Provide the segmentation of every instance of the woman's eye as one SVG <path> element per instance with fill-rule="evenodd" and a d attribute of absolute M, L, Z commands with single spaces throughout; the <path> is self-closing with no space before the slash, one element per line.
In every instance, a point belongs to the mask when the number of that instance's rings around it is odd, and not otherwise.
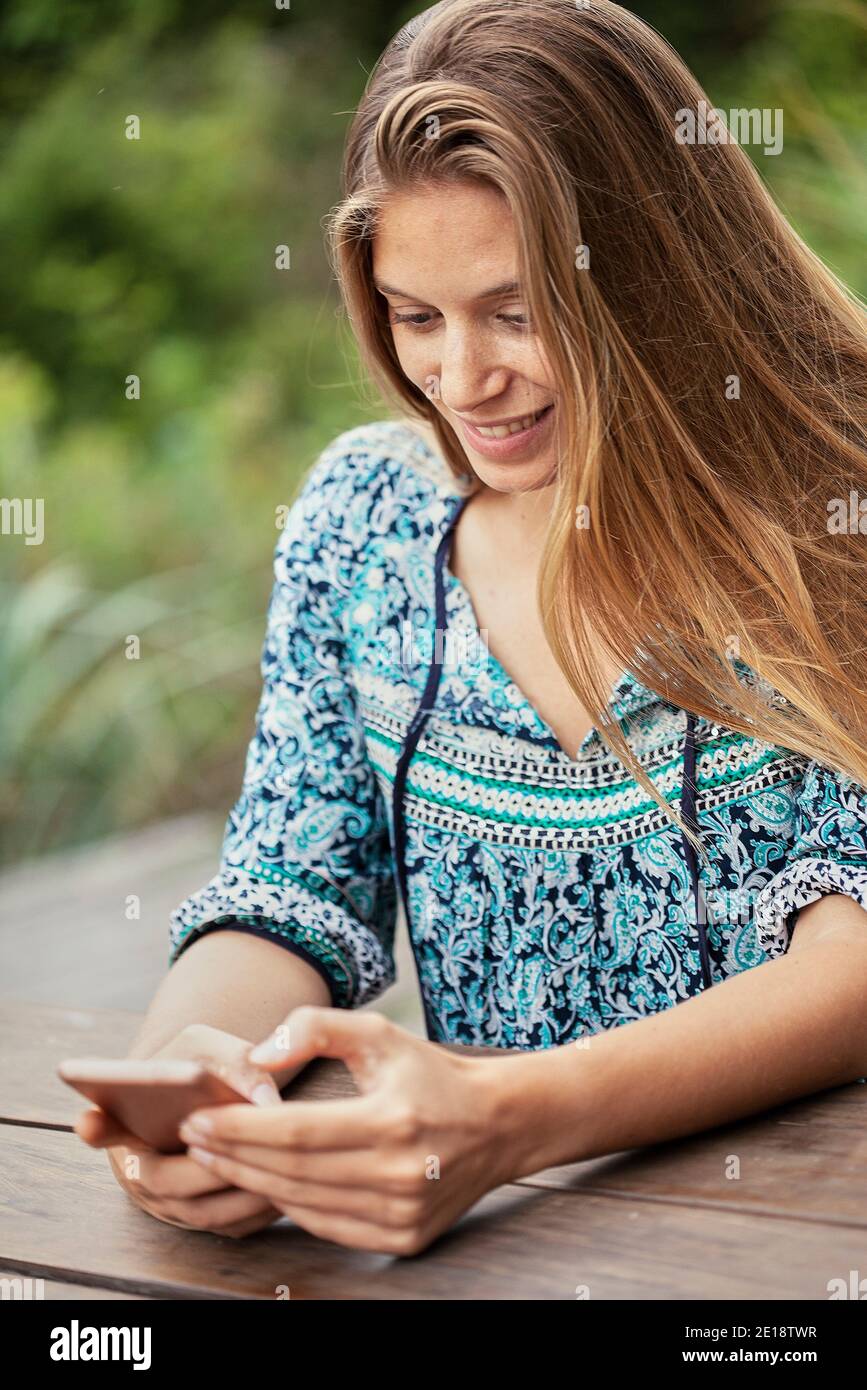
<path fill-rule="evenodd" d="M 395 312 L 392 321 L 394 323 L 408 323 L 417 326 L 422 326 L 430 322 L 431 316 L 423 313 L 419 313 L 403 315 Z"/>
<path fill-rule="evenodd" d="M 436 316 L 422 311 L 408 314 L 402 314 L 393 310 L 391 322 L 395 324 L 408 324 L 415 328 L 425 328 L 432 322 Z M 529 328 L 529 320 L 526 314 L 512 314 L 503 313 L 496 315 L 500 320 L 513 326 L 524 329 Z"/>

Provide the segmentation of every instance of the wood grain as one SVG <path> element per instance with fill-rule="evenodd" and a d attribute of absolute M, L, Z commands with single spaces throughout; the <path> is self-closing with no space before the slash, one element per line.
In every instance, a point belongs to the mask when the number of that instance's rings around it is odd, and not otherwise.
<path fill-rule="evenodd" d="M 796 1220 L 852 1225 L 867 1230 L 867 1124 L 803 1124 L 766 1115 L 678 1141 L 547 1170 L 520 1180 L 526 1184 L 582 1194 L 601 1193 L 634 1201 L 675 1201 L 689 1206 L 733 1210 Z M 832 1094 L 825 1103 L 833 1109 Z"/>
<path fill-rule="evenodd" d="M 593 1194 L 639 1201 L 663 1201 L 808 1221 L 867 1226 L 867 1087 L 855 1084 L 789 1104 L 762 1116 L 670 1144 L 592 1159 L 524 1177 L 517 1185 L 556 1189 L 577 1199 Z M 84 1053 L 122 1055 L 137 1028 L 139 1015 L 133 1013 L 57 1010 L 44 1006 L 1 1004 L 0 1009 L 0 1053 L 7 1061 L 0 1073 L 0 1120 L 69 1130 L 85 1103 L 53 1074 L 60 1058 Z M 350 1072 L 339 1062 L 318 1058 L 284 1092 L 284 1097 L 327 1100 L 356 1093 Z M 492 1055 L 490 1050 L 454 1048 L 477 1055 Z"/>
<path fill-rule="evenodd" d="M 73 1010 L 40 1004 L 0 1001 L 0 1054 L 4 1064 L 0 1071 L 0 1121 L 70 1129 L 86 1102 L 56 1076 L 57 1065 L 64 1057 L 84 1056 L 124 1057 L 140 1025 L 142 1013 L 116 1010 Z M 285 1090 L 283 1095 L 326 1100 L 356 1093 L 349 1071 L 339 1062 L 318 1058 Z M 448 1045 L 448 1050 L 470 1055 L 492 1056 L 494 1049 Z"/>
<path fill-rule="evenodd" d="M 827 1281 L 863 1264 L 865 1212 L 864 1088 L 856 1085 L 797 1102 L 760 1118 L 679 1143 L 544 1172 L 490 1194 L 428 1253 L 405 1261 L 330 1245 L 285 1222 L 242 1243 L 162 1225 L 135 1207 L 118 1188 L 103 1158 L 67 1134 L 27 1128 L 29 1124 L 71 1125 L 79 1100 L 52 1076 L 55 1060 L 78 1051 L 121 1053 L 137 1027 L 139 1015 L 16 1005 L 0 1009 L 0 1048 L 9 1062 L 0 1078 L 0 1113 L 20 1123 L 0 1128 L 1 1260 L 6 1268 L 48 1279 L 58 1298 L 73 1297 L 82 1278 L 92 1295 L 149 1297 L 270 1298 L 285 1284 L 294 1298 L 573 1298 L 580 1283 L 596 1298 L 826 1298 Z M 314 1062 L 285 1094 L 324 1099 L 353 1093 L 352 1078 L 339 1063 Z M 726 1180 L 725 1163 L 733 1153 L 741 1160 L 741 1178 Z"/>
<path fill-rule="evenodd" d="M 797 1221 L 655 1201 L 634 1202 L 588 1193 L 581 1196 L 555 1189 L 506 1186 L 487 1196 L 429 1251 L 409 1259 L 351 1250 L 315 1238 L 287 1221 L 240 1242 L 162 1224 L 133 1205 L 114 1181 L 103 1155 L 88 1149 L 65 1132 L 2 1126 L 0 1138 L 0 1267 L 61 1282 L 102 1284 L 111 1290 L 161 1298 L 275 1298 L 282 1287 L 295 1299 L 573 1300 L 580 1285 L 594 1299 L 827 1299 L 827 1282 L 863 1265 L 864 1228 Z"/>
<path fill-rule="evenodd" d="M 77 1010 L 98 1009 L 145 1010 L 168 967 L 170 913 L 190 894 L 204 886 L 216 872 L 225 815 L 191 814 L 7 869 L 0 876 L 0 1000 L 23 1000 Z M 398 916 L 395 947 L 396 983 L 370 1005 L 419 1036 L 425 1035 L 417 977 L 401 909 Z M 139 899 L 139 916 L 130 921 L 126 915 L 129 895 Z"/>
<path fill-rule="evenodd" d="M 41 1294 L 32 1289 L 26 1293 L 26 1297 L 35 1301 L 73 1301 L 92 1300 L 104 1301 L 109 1300 L 142 1301 L 147 1296 L 131 1293 L 119 1292 L 99 1284 L 93 1285 L 74 1284 L 48 1279 L 42 1279 Z M 20 1279 L 27 1280 L 28 1276 L 8 1270 L 0 1270 L 0 1280 Z"/>
<path fill-rule="evenodd" d="M 56 1076 L 56 1067 L 61 1060 L 76 1056 L 124 1057 L 140 1025 L 142 1014 L 117 1010 L 103 1011 L 56 1008 L 42 1004 L 0 1001 L 0 1056 L 4 1060 L 0 1072 L 0 1117 L 3 1121 L 69 1128 L 87 1102 Z"/>

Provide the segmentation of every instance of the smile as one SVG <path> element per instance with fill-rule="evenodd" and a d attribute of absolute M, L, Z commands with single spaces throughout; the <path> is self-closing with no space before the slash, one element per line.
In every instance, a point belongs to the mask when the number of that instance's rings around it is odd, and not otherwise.
<path fill-rule="evenodd" d="M 475 425 L 465 422 L 470 430 L 476 432 L 485 438 L 500 439 L 529 430 L 538 421 L 553 407 L 550 403 L 535 413 L 506 423 L 490 426 Z"/>
<path fill-rule="evenodd" d="M 542 443 L 543 437 L 548 431 L 549 422 L 555 408 L 552 402 L 536 412 L 513 420 L 487 426 L 473 425 L 464 420 L 459 421 L 467 444 L 476 452 L 494 461 L 505 461 L 514 457 L 526 457 L 528 450 L 536 450 Z"/>

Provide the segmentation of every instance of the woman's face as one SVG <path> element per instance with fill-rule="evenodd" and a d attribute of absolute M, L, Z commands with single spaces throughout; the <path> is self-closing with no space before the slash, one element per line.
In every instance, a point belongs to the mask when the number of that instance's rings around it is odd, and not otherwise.
<path fill-rule="evenodd" d="M 404 374 L 426 394 L 456 432 L 474 472 L 489 487 L 502 493 L 530 491 L 552 483 L 556 465 L 552 421 L 556 400 L 540 345 L 528 321 L 528 309 L 517 281 L 517 248 L 509 206 L 498 192 L 484 184 L 464 183 L 391 195 L 382 211 L 373 247 L 374 284 L 387 301 L 394 344 Z"/>

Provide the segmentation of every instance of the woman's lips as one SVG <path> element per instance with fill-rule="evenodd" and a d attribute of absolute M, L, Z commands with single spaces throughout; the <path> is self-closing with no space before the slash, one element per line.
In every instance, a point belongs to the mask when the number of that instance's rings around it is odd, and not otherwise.
<path fill-rule="evenodd" d="M 534 424 L 529 428 L 498 438 L 486 437 L 462 419 L 460 423 L 466 441 L 473 450 L 484 456 L 497 461 L 510 458 L 536 446 L 546 428 L 554 410 L 553 403 L 546 407 Z"/>

